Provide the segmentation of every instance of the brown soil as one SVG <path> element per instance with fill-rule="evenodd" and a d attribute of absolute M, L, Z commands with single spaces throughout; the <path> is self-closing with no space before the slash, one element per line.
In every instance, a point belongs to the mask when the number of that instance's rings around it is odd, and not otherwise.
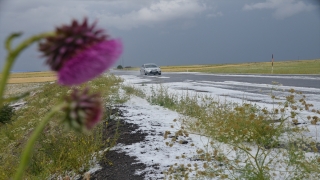
<path fill-rule="evenodd" d="M 144 174 L 139 175 L 135 174 L 136 170 L 142 170 L 146 168 L 146 165 L 137 161 L 135 157 L 131 157 L 122 152 L 118 152 L 113 150 L 109 150 L 111 151 L 106 152 L 102 161 L 98 164 L 103 168 L 90 175 L 90 180 L 105 180 L 103 179 L 112 180 L 144 180 Z M 123 117 L 123 112 L 117 107 L 111 109 L 111 114 L 117 114 L 117 116 L 121 118 L 118 120 L 108 120 L 108 124 L 105 128 L 103 133 L 105 139 L 111 138 L 111 142 L 114 137 L 118 137 L 116 143 L 120 143 L 126 145 L 128 145 L 139 142 L 144 141 L 147 134 L 140 131 L 133 133 L 132 132 L 139 128 L 136 124 L 129 123 L 125 121 L 125 117 Z"/>

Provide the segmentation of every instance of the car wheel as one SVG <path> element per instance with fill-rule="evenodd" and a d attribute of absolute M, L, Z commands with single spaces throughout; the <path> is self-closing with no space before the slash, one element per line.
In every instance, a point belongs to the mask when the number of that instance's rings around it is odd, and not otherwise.
<path fill-rule="evenodd" d="M 145 74 L 146 75 L 147 75 L 146 71 Z"/>
<path fill-rule="evenodd" d="M 161 73 L 159 73 L 157 74 L 161 75 Z"/>

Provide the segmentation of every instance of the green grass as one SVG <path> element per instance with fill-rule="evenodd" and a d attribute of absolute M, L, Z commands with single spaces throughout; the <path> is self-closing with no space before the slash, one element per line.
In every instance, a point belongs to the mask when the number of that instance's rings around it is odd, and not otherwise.
<path fill-rule="evenodd" d="M 100 150 L 104 144 L 101 135 L 102 123 L 86 134 L 81 134 L 67 130 L 61 125 L 60 120 L 63 114 L 58 112 L 52 119 L 46 127 L 42 135 L 38 141 L 34 150 L 32 160 L 24 177 L 26 179 L 45 179 L 52 175 L 57 175 L 66 176 L 68 172 L 73 172 L 77 174 L 81 174 L 88 170 L 89 164 L 93 157 L 92 155 Z M 27 103 L 26 106 L 16 111 L 11 123 L 0 125 L 0 179 L 10 179 L 13 175 L 19 162 L 21 152 L 26 142 L 34 129 L 44 116 L 52 107 L 60 102 L 71 88 L 61 86 L 57 84 L 48 83 L 44 83 L 44 85 L 34 91 L 34 94 L 24 99 Z M 105 77 L 100 77 L 85 84 L 80 87 L 90 86 L 92 92 L 99 92 L 103 98 L 104 104 L 116 101 L 113 98 L 117 96 L 122 79 L 114 76 L 110 75 Z"/>
<path fill-rule="evenodd" d="M 260 62 L 250 63 L 228 64 L 224 64 L 202 65 L 178 66 L 162 66 L 161 68 L 163 72 L 193 72 L 216 73 L 233 73 L 256 74 L 320 74 L 320 59 L 316 59 L 314 60 L 307 60 L 285 61 L 278 61 L 274 62 L 273 73 L 272 70 L 271 62 Z"/>
<path fill-rule="evenodd" d="M 143 98 L 146 96 L 142 90 L 138 89 L 133 86 L 127 85 L 122 85 L 121 88 L 122 89 L 126 92 L 124 93 L 129 96 L 128 98 L 129 100 L 130 96 L 134 96 L 132 95 Z"/>
<path fill-rule="evenodd" d="M 320 74 L 320 59 L 315 59 L 311 60 L 302 60 L 280 61 L 274 61 L 273 72 L 272 69 L 271 62 L 260 62 L 244 63 L 222 64 L 217 64 L 195 65 L 191 65 L 169 66 L 161 66 L 162 72 L 192 72 L 215 73 L 229 73 L 252 74 Z M 124 68 L 123 70 L 139 71 L 139 67 L 133 67 L 131 68 Z"/>
<path fill-rule="evenodd" d="M 124 70 L 124 71 L 139 71 L 140 69 L 139 67 L 123 68 L 122 70 Z M 119 70 L 118 68 L 117 70 Z M 121 69 L 120 70 L 121 70 Z"/>

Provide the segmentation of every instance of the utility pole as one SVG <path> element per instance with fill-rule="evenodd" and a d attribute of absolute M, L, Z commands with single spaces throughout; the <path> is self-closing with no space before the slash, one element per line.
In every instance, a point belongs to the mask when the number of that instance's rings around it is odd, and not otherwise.
<path fill-rule="evenodd" d="M 274 60 L 273 55 L 272 53 L 272 69 L 271 74 L 273 74 L 273 64 Z"/>

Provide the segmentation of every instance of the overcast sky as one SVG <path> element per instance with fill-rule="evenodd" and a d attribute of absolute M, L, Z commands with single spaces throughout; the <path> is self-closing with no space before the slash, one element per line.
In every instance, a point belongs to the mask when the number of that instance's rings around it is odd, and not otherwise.
<path fill-rule="evenodd" d="M 46 31 L 52 31 L 55 27 L 64 23 L 68 23 L 73 19 L 81 20 L 87 16 L 91 22 L 98 19 L 98 26 L 106 29 L 111 36 L 122 39 L 124 43 L 124 53 L 117 65 L 121 63 L 125 66 L 139 66 L 144 63 L 153 62 L 161 66 L 168 65 L 199 64 L 214 64 L 270 61 L 273 53 L 275 61 L 286 60 L 311 59 L 320 58 L 320 0 L 0 0 L 0 65 L 2 69 L 6 54 L 3 44 L 6 37 L 12 32 L 22 31 L 25 35 L 15 41 L 18 42 L 30 35 Z M 48 70 L 43 59 L 39 58 L 40 53 L 36 51 L 36 45 L 21 54 L 14 67 L 13 71 L 35 71 Z"/>

